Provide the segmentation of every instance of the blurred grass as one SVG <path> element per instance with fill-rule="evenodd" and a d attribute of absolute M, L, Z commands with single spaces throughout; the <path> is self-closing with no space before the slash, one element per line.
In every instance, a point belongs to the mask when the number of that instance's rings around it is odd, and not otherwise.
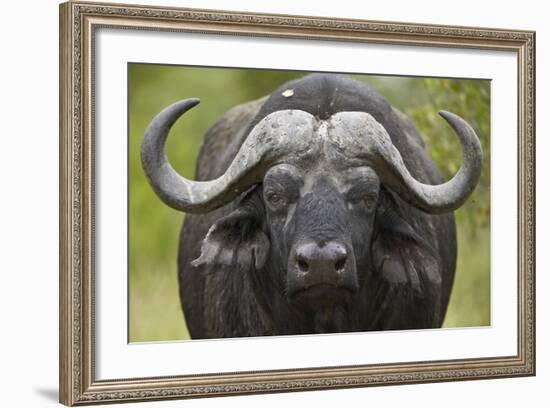
<path fill-rule="evenodd" d="M 458 225 L 458 254 L 456 274 L 450 301 L 443 325 L 447 328 L 456 327 L 473 327 L 490 325 L 491 310 L 490 305 L 491 292 L 490 273 L 490 228 L 482 227 L 474 232 L 468 222 L 463 222 Z"/>
<path fill-rule="evenodd" d="M 235 105 L 266 95 L 285 81 L 305 75 L 303 72 L 168 66 L 147 64 L 130 64 L 128 68 L 129 110 L 129 336 L 130 342 L 189 339 L 179 301 L 176 263 L 179 234 L 184 215 L 166 206 L 156 197 L 144 177 L 139 158 L 139 149 L 144 130 L 152 118 L 162 109 L 175 101 L 190 97 L 199 97 L 203 102 L 175 124 L 167 144 L 168 155 L 173 166 L 185 177 L 193 178 L 196 156 L 204 133 L 222 114 Z M 434 79 L 353 75 L 357 79 L 367 81 L 397 107 L 412 117 L 429 144 L 431 156 L 447 178 L 453 174 L 461 159 L 459 146 L 453 133 L 435 113 L 441 108 L 455 112 L 471 122 L 478 133 L 487 153 L 489 140 L 489 81 Z M 490 325 L 489 213 L 489 158 L 486 154 L 481 184 L 463 209 L 457 210 L 459 248 L 458 265 L 454 287 L 444 326 L 449 327 Z M 482 113 L 472 118 L 471 111 Z"/>
<path fill-rule="evenodd" d="M 151 272 L 131 281 L 130 310 L 130 341 L 163 341 L 188 339 L 189 335 L 179 301 L 177 275 L 172 263 L 154 265 L 147 269 Z"/>

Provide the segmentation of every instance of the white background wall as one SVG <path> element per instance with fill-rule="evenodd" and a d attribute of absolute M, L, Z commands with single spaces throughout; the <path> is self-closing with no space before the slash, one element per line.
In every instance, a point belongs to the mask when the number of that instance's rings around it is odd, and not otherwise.
<path fill-rule="evenodd" d="M 0 300 L 0 372 L 3 386 L 0 396 L 1 406 L 47 406 L 56 404 L 58 369 L 58 279 L 57 264 L 58 242 L 58 182 L 58 9 L 56 0 L 5 1 L 2 5 L 0 48 L 2 59 L 0 65 Z M 149 403 L 140 406 L 185 406 L 194 407 L 279 405 L 356 406 L 464 407 L 485 404 L 493 406 L 548 406 L 546 389 L 550 383 L 549 326 L 544 311 L 550 309 L 549 255 L 545 248 L 550 240 L 550 218 L 543 210 L 550 207 L 550 190 L 544 180 L 550 172 L 550 161 L 543 156 L 549 149 L 550 103 L 548 74 L 550 70 L 550 41 L 549 12 L 544 9 L 544 2 L 532 0 L 511 3 L 463 0 L 454 3 L 438 1 L 395 1 L 363 2 L 348 0 L 329 1 L 281 0 L 270 2 L 247 0 L 157 0 L 156 3 L 205 8 L 429 23 L 526 29 L 537 30 L 537 180 L 538 236 L 537 289 L 537 377 L 527 378 L 463 382 L 300 393 Z"/>

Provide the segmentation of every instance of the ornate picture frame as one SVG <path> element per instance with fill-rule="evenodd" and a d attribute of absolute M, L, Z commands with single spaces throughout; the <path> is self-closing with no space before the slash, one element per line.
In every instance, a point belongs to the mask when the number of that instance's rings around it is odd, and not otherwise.
<path fill-rule="evenodd" d="M 157 7 L 106 4 L 71 1 L 60 5 L 60 391 L 60 402 L 67 405 L 155 400 L 258 393 L 311 390 L 444 381 L 529 376 L 535 373 L 535 33 L 530 31 L 427 25 L 407 23 L 384 22 Z M 448 49 L 513 52 L 517 59 L 517 194 L 517 278 L 517 352 L 511 355 L 408 362 L 396 362 L 252 371 L 231 371 L 216 373 L 105 379 L 97 377 L 96 318 L 95 311 L 97 295 L 96 276 L 96 191 L 99 187 L 96 178 L 96 147 L 95 52 L 97 31 L 105 28 L 113 30 L 236 36 L 240 38 L 260 38 L 318 40 L 340 43 L 365 43 L 393 46 L 440 47 Z"/>

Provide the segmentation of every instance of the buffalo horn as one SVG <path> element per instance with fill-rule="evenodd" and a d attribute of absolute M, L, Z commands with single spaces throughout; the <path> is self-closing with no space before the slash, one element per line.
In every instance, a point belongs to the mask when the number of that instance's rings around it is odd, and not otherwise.
<path fill-rule="evenodd" d="M 358 158 L 375 169 L 382 182 L 390 187 L 405 200 L 417 208 L 431 214 L 439 214 L 454 211 L 464 203 L 475 188 L 479 180 L 481 172 L 483 155 L 481 145 L 473 128 L 464 120 L 457 115 L 446 111 L 439 111 L 440 115 L 449 123 L 458 136 L 463 151 L 463 160 L 459 170 L 452 179 L 442 184 L 436 185 L 424 184 L 413 177 L 405 165 L 401 154 L 393 144 L 385 128 L 376 121 L 370 114 L 362 112 L 342 112 L 335 115 L 330 119 L 334 142 L 347 148 L 347 156 Z M 350 138 L 350 134 L 355 136 Z"/>
<path fill-rule="evenodd" d="M 199 103 L 199 99 L 191 98 L 174 103 L 159 113 L 152 121 L 145 132 L 141 147 L 141 160 L 145 175 L 155 192 L 164 203 L 177 210 L 193 213 L 205 213 L 220 207 L 227 203 L 251 186 L 260 182 L 268 168 L 279 160 L 299 154 L 310 149 L 309 143 L 314 132 L 315 120 L 312 116 L 302 111 L 288 110 L 275 112 L 265 117 L 252 129 L 225 173 L 216 179 L 209 181 L 193 181 L 180 176 L 172 167 L 168 161 L 165 150 L 166 139 L 172 126 L 180 116 Z"/>

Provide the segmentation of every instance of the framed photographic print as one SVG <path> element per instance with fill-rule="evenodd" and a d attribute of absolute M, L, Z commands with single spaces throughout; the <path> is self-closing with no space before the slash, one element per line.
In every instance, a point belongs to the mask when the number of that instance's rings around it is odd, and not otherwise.
<path fill-rule="evenodd" d="M 535 375 L 534 294 L 534 103 L 534 32 L 141 6 L 70 2 L 60 5 L 60 401 L 68 405 L 352 387 Z"/>

